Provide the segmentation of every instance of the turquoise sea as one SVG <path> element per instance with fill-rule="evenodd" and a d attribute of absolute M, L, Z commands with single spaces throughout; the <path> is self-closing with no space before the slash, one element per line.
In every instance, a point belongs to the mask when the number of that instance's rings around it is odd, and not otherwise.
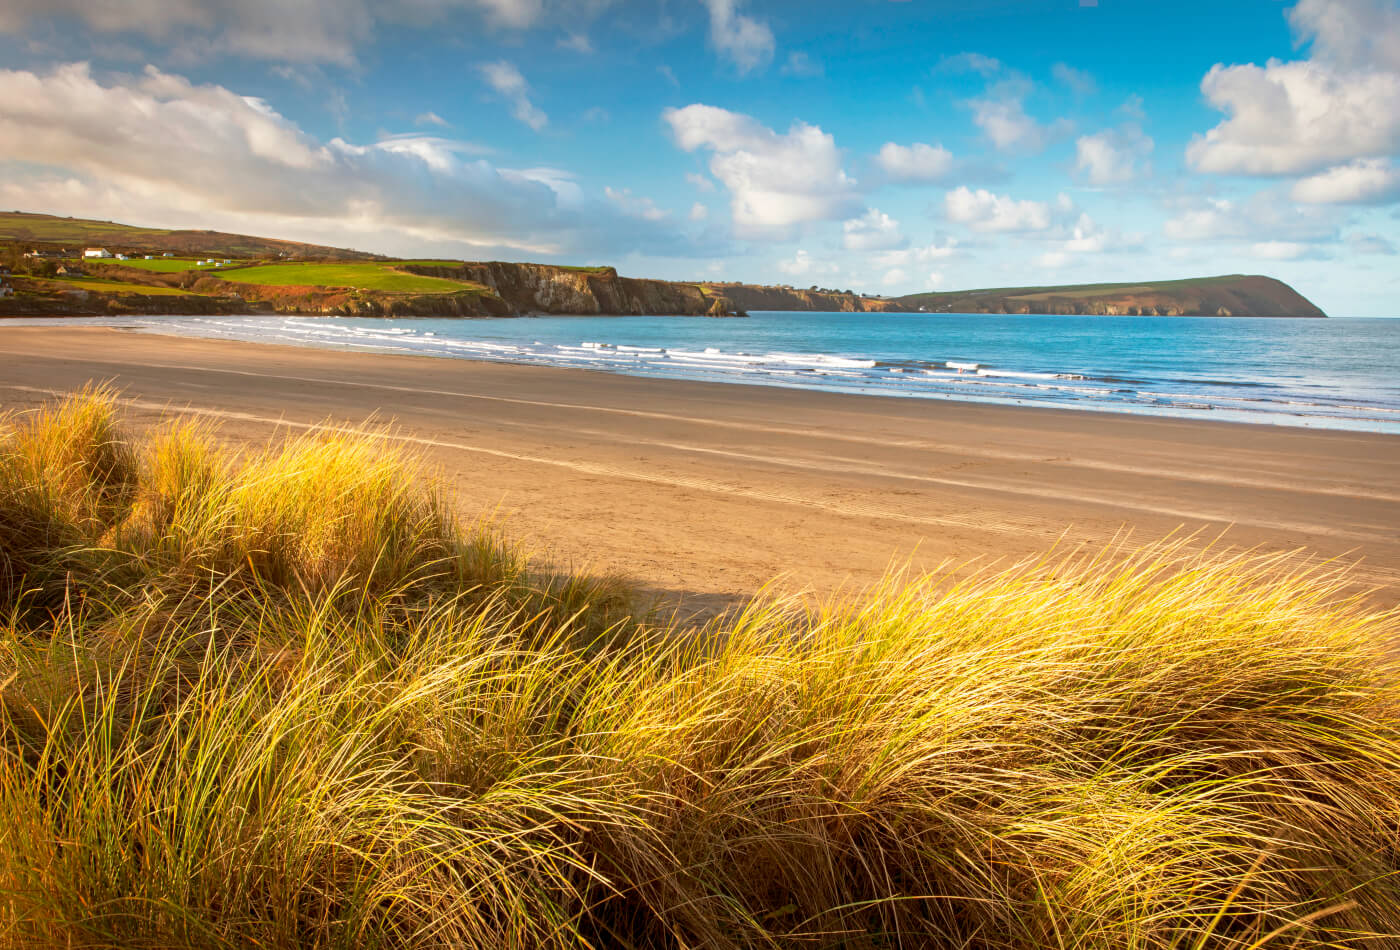
<path fill-rule="evenodd" d="M 581 368 L 632 375 L 802 388 L 886 396 L 1011 404 L 1400 433 L 1400 319 L 1281 319 L 1096 317 L 930 314 L 855 314 L 758 312 L 745 319 L 658 317 L 541 317 L 485 319 L 242 317 L 172 317 L 85 321 L 161 333 Z"/>

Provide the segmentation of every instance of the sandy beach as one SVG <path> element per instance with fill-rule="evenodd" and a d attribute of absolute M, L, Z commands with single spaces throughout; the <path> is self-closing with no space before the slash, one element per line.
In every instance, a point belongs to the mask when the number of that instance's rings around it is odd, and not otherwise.
<path fill-rule="evenodd" d="M 571 567 L 626 573 L 647 590 L 673 592 L 698 609 L 724 606 L 774 579 L 822 593 L 872 583 L 898 561 L 929 569 L 945 562 L 1011 562 L 1059 547 L 1196 532 L 1199 542 L 1307 553 L 1352 565 L 1358 587 L 1373 588 L 1382 607 L 1400 603 L 1400 438 L 1392 436 L 808 392 L 773 388 L 633 378 L 576 370 L 202 340 L 57 325 L 0 328 L 0 406 L 22 410 L 91 381 L 111 381 L 121 389 L 133 422 L 142 426 L 174 412 L 216 419 L 225 437 L 259 443 L 323 423 L 349 426 L 393 422 L 397 437 L 422 451 L 443 474 L 466 516 L 493 515 L 532 550 Z"/>

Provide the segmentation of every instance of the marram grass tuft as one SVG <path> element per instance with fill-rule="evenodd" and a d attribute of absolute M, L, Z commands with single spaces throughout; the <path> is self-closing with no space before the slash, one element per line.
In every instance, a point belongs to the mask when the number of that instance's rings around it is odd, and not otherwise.
<path fill-rule="evenodd" d="M 1396 947 L 1400 940 L 1400 669 L 1393 658 L 1398 619 L 1341 596 L 1343 576 L 1285 573 L 1279 559 L 1155 546 L 1131 555 L 1043 561 L 961 582 L 907 577 L 820 610 L 770 595 L 703 632 L 674 630 L 632 613 L 617 583 L 539 573 L 489 532 L 459 527 L 423 472 L 381 440 L 325 434 L 234 457 L 204 428 L 176 425 L 135 443 L 119 431 L 113 394 L 93 390 L 40 414 L 5 419 L 0 452 L 0 947 L 774 947 L 1121 948 Z"/>

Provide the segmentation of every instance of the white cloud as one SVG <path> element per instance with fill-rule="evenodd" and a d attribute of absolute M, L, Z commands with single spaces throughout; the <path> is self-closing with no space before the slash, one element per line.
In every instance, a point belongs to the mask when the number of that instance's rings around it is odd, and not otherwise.
<path fill-rule="evenodd" d="M 0 70 L 0 160 L 9 205 L 188 226 L 219 227 L 346 244 L 368 237 L 375 249 L 410 249 L 452 243 L 462 254 L 474 247 L 540 254 L 679 244 L 675 233 L 618 214 L 609 201 L 588 199 L 567 171 L 546 168 L 502 169 L 475 155 L 475 145 L 431 136 L 398 136 L 370 144 L 317 140 L 264 102 L 216 85 L 199 85 L 149 66 L 142 74 L 97 81 L 86 64 L 69 64 L 46 73 Z"/>
<path fill-rule="evenodd" d="M 900 229 L 899 222 L 877 209 L 871 208 L 863 216 L 845 221 L 843 225 L 843 246 L 846 250 L 857 251 L 880 251 L 893 249 L 902 246 L 906 240 Z"/>
<path fill-rule="evenodd" d="M 877 266 L 885 268 L 903 268 L 925 266 L 935 261 L 947 259 L 958 253 L 960 242 L 955 238 L 947 238 L 941 243 L 936 241 L 921 247 L 889 250 L 873 256 Z"/>
<path fill-rule="evenodd" d="M 967 225 L 977 231 L 994 232 L 1044 231 L 1051 226 L 1051 210 L 1047 204 L 1028 200 L 1015 200 L 1007 196 L 997 195 L 984 189 L 971 190 L 964 185 L 945 194 L 945 214 L 950 220 Z"/>
<path fill-rule="evenodd" d="M 839 266 L 834 263 L 815 261 L 806 249 L 799 249 L 791 259 L 781 261 L 776 265 L 780 271 L 791 276 L 817 275 L 831 275 L 839 272 Z"/>
<path fill-rule="evenodd" d="M 948 175 L 954 164 L 952 154 L 942 146 L 917 143 L 907 146 L 889 142 L 882 146 L 874 161 L 892 181 L 926 183 L 939 181 Z"/>
<path fill-rule="evenodd" d="M 895 268 L 888 271 L 883 275 L 882 282 L 886 287 L 892 287 L 904 283 L 908 278 L 907 274 L 903 269 Z"/>
<path fill-rule="evenodd" d="M 1400 71 L 1400 8 L 1387 0 L 1302 0 L 1287 14 L 1295 32 L 1301 36 L 1312 38 L 1314 57 L 1345 67 L 1368 66 Z"/>
<path fill-rule="evenodd" d="M 440 116 L 434 112 L 428 111 L 417 116 L 414 121 L 416 125 L 423 126 L 429 125 L 441 127 L 448 127 L 449 123 Z"/>
<path fill-rule="evenodd" d="M 710 41 L 717 51 L 730 60 L 742 75 L 767 65 L 774 53 L 775 41 L 772 31 L 766 24 L 738 12 L 739 0 L 701 0 L 710 13 Z"/>
<path fill-rule="evenodd" d="M 191 60 L 211 54 L 226 54 L 299 63 L 318 62 L 353 65 L 356 48 L 375 39 L 381 25 L 431 25 L 457 14 L 479 19 L 496 28 L 525 29 L 541 21 L 546 13 L 546 0 L 298 0 L 293 4 L 278 0 L 125 0 L 119 3 L 78 0 L 6 0 L 0 7 L 0 32 L 23 33 L 37 20 L 80 20 L 96 32 L 141 34 L 182 50 Z M 570 10 L 576 17 L 597 11 L 598 2 Z"/>
<path fill-rule="evenodd" d="M 799 226 L 817 221 L 842 219 L 856 210 L 855 182 L 846 175 L 834 139 L 818 127 L 797 122 L 782 136 L 748 116 L 700 103 L 663 111 L 663 118 L 670 125 L 678 145 L 689 152 L 704 148 L 713 152 L 708 169 L 729 190 L 735 232 L 746 238 L 780 238 L 788 236 Z"/>
<path fill-rule="evenodd" d="M 686 174 L 686 181 L 701 191 L 707 193 L 712 192 L 716 189 L 714 183 L 710 178 L 697 173 L 691 172 Z"/>
<path fill-rule="evenodd" d="M 548 122 L 548 116 L 533 104 L 529 97 L 530 87 L 518 68 L 508 61 L 502 60 L 491 63 L 482 64 L 478 68 L 486 83 L 511 105 L 514 117 L 536 131 L 543 129 Z"/>
<path fill-rule="evenodd" d="M 594 48 L 590 39 L 585 33 L 572 33 L 558 40 L 557 46 L 562 49 L 566 49 L 586 55 L 594 53 Z"/>
<path fill-rule="evenodd" d="M 1301 0 L 1288 15 L 1300 43 L 1311 43 L 1309 59 L 1287 62 L 1271 59 L 1264 65 L 1215 65 L 1200 85 L 1209 102 L 1228 117 L 1187 146 L 1187 161 L 1195 170 L 1206 173 L 1310 177 L 1297 185 L 1296 198 L 1318 202 L 1379 201 L 1397 197 L 1380 166 L 1369 164 L 1400 153 L 1400 7 L 1391 0 Z"/>
<path fill-rule="evenodd" d="M 697 202 L 692 205 L 689 215 L 690 220 L 695 221 L 702 221 L 707 219 L 709 212 L 707 206 L 699 202 Z"/>
<path fill-rule="evenodd" d="M 1142 161 L 1153 151 L 1154 143 L 1136 124 L 1130 123 L 1118 128 L 1080 137 L 1076 143 L 1076 168 L 1093 185 L 1102 186 L 1126 183 L 1135 179 L 1148 171 Z"/>
<path fill-rule="evenodd" d="M 1307 61 L 1287 63 L 1272 60 L 1266 65 L 1215 66 L 1202 82 L 1202 89 L 1210 103 L 1231 116 L 1187 146 L 1187 160 L 1195 170 L 1212 173 L 1260 175 L 1306 174 L 1357 158 L 1376 157 L 1400 150 L 1400 78 L 1400 74 L 1378 72 L 1341 74 L 1322 64 Z"/>
<path fill-rule="evenodd" d="M 668 213 L 658 207 L 650 197 L 633 196 L 630 189 L 614 189 L 610 187 L 605 187 L 605 194 L 627 216 L 653 222 L 661 221 L 668 217 Z"/>
<path fill-rule="evenodd" d="M 1030 84 L 1021 79 L 1011 79 L 994 84 L 983 97 L 970 100 L 968 104 L 973 109 L 973 121 L 998 150 L 1025 153 L 1038 153 L 1055 138 L 1068 132 L 1072 125 L 1068 120 L 1059 119 L 1048 125 L 1044 125 L 1029 115 L 1024 109 L 1024 99 L 1031 89 Z"/>
<path fill-rule="evenodd" d="M 1298 242 L 1276 241 L 1267 241 L 1253 244 L 1250 248 L 1251 256 L 1265 260 L 1297 260 L 1309 258 L 1321 258 L 1326 256 L 1316 245 Z"/>
<path fill-rule="evenodd" d="M 1091 74 L 1063 63 L 1056 63 L 1052 68 L 1052 76 L 1059 82 L 1067 87 L 1077 95 L 1093 95 L 1097 90 L 1097 83 Z"/>
<path fill-rule="evenodd" d="M 974 52 L 965 52 L 945 57 L 938 64 L 938 69 L 949 72 L 973 72 L 986 76 L 993 75 L 1002 69 L 1002 64 L 998 59 Z"/>
<path fill-rule="evenodd" d="M 1062 268 L 1071 260 L 1071 256 L 1067 253 L 1062 251 L 1050 251 L 1037 256 L 1034 260 L 1035 265 L 1045 269 L 1056 270 Z"/>
<path fill-rule="evenodd" d="M 1359 159 L 1344 165 L 1340 165 L 1296 182 L 1290 191 L 1295 200 L 1311 203 L 1359 204 L 1384 203 L 1400 198 L 1400 168 L 1396 168 L 1389 159 Z"/>
<path fill-rule="evenodd" d="M 1300 242 L 1319 242 L 1335 240 L 1338 225 L 1336 212 L 1324 207 L 1300 207 L 1283 200 L 1275 192 L 1263 191 L 1244 199 L 1192 199 L 1181 203 L 1178 212 L 1165 222 L 1164 231 L 1168 237 L 1178 240 L 1201 241 L 1245 241 L 1278 240 Z"/>
<path fill-rule="evenodd" d="M 805 52 L 801 51 L 795 51 L 790 53 L 787 60 L 782 69 L 782 74 L 803 78 L 812 78 L 822 76 L 824 72 L 824 66 L 821 61 L 815 59 Z"/>
<path fill-rule="evenodd" d="M 1071 236 L 1063 243 L 1063 251 L 1070 253 L 1100 253 L 1106 249 L 1108 237 L 1107 232 L 1093 221 L 1087 213 L 1082 213 L 1072 229 Z"/>

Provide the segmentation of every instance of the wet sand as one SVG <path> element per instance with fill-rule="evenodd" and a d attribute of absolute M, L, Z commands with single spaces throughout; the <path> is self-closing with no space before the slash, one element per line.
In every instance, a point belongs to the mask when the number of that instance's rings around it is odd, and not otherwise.
<path fill-rule="evenodd" d="M 1007 562 L 1078 544 L 1100 545 L 1128 532 L 1135 543 L 1199 531 L 1197 542 L 1310 553 L 1354 565 L 1354 578 L 1383 607 L 1400 603 L 1400 436 L 876 397 L 617 376 L 580 370 L 191 339 L 59 325 L 0 328 L 0 407 L 22 410 L 93 380 L 115 382 L 138 426 L 170 413 L 196 413 L 218 421 L 226 438 L 259 443 L 321 423 L 394 422 L 398 437 L 428 455 L 468 515 L 495 514 L 513 537 L 562 564 L 627 574 L 645 588 L 676 593 L 697 609 L 723 606 L 776 578 L 823 593 L 875 582 L 894 561 L 926 569 L 947 561 Z"/>

